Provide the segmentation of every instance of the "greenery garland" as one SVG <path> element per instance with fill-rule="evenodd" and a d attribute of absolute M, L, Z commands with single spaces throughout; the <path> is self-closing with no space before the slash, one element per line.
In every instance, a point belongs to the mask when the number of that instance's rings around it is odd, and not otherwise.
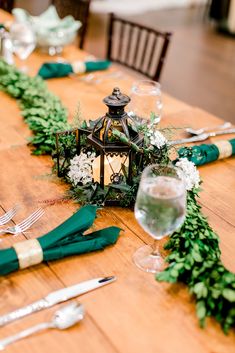
<path fill-rule="evenodd" d="M 167 259 L 169 265 L 167 269 L 156 276 L 159 281 L 164 281 L 173 283 L 178 282 L 182 282 L 188 285 L 190 292 L 194 294 L 196 299 L 196 311 L 202 327 L 204 327 L 206 316 L 213 316 L 221 325 L 226 334 L 231 327 L 235 327 L 235 274 L 228 271 L 223 265 L 220 259 L 219 239 L 217 235 L 210 227 L 207 220 L 202 214 L 199 206 L 195 198 L 197 195 L 197 189 L 188 193 L 186 220 L 180 230 L 176 231 L 171 237 L 166 245 L 166 249 L 170 250 L 170 254 Z"/>
<path fill-rule="evenodd" d="M 67 111 L 60 102 L 60 99 L 50 92 L 48 91 L 46 83 L 39 76 L 31 77 L 21 72 L 16 68 L 7 64 L 2 60 L 0 60 L 0 90 L 3 90 L 11 96 L 19 100 L 22 114 L 29 128 L 33 133 L 33 135 L 29 141 L 34 148 L 33 153 L 38 155 L 41 154 L 51 154 L 55 147 L 55 132 L 64 130 L 70 127 L 67 121 Z"/>
<path fill-rule="evenodd" d="M 235 326 L 235 275 L 227 270 L 223 265 L 220 259 L 219 238 L 209 225 L 206 218 L 202 214 L 196 199 L 199 190 L 194 189 L 188 192 L 187 214 L 186 219 L 181 229 L 174 233 L 166 245 L 166 249 L 170 250 L 170 254 L 167 259 L 169 265 L 167 269 L 161 273 L 157 275 L 157 280 L 173 283 L 178 281 L 184 283 L 189 286 L 190 292 L 195 295 L 197 315 L 203 327 L 206 317 L 213 316 L 221 325 L 226 334 L 230 328 Z M 6 64 L 4 61 L 0 60 L 0 89 L 4 91 L 19 101 L 23 116 L 33 134 L 30 140 L 30 144 L 34 146 L 33 154 L 53 153 L 55 145 L 54 133 L 69 128 L 67 121 L 67 112 L 57 97 L 48 91 L 45 83 L 38 77 L 31 78 L 20 72 L 15 68 Z M 128 190 L 130 198 L 133 198 L 133 193 Z"/>

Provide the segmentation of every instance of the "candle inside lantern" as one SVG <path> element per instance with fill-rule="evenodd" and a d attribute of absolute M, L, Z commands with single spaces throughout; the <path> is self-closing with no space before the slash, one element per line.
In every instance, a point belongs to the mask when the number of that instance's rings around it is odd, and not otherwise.
<path fill-rule="evenodd" d="M 105 156 L 104 161 L 104 185 L 107 185 L 111 183 L 120 183 L 124 175 L 122 168 L 128 168 L 128 157 L 124 155 L 125 156 Z M 100 156 L 96 157 L 92 165 L 94 182 L 100 182 Z"/>

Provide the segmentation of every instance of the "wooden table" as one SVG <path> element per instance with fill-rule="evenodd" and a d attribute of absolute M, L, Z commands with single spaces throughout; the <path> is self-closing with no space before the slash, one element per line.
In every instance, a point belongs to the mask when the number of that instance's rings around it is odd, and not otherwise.
<path fill-rule="evenodd" d="M 0 281 L 0 315 L 38 299 L 52 291 L 95 277 L 110 275 L 117 275 L 117 282 L 77 298 L 86 306 L 86 316 L 82 323 L 64 332 L 47 331 L 9 346 L 8 352 L 48 352 L 117 353 L 187 353 L 227 353 L 235 351 L 235 335 L 231 332 L 227 337 L 223 334 L 218 324 L 212 319 L 208 319 L 206 329 L 200 329 L 195 313 L 195 304 L 184 285 L 178 284 L 172 285 L 156 282 L 153 275 L 145 273 L 135 267 L 131 259 L 133 252 L 144 243 L 148 243 L 152 240 L 137 224 L 132 211 L 118 208 L 104 208 L 95 223 L 96 229 L 111 225 L 121 226 L 124 230 L 116 245 L 99 252 L 78 256 L 40 265 L 2 277 Z M 0 180 L 0 206 L 4 211 L 17 202 L 24 206 L 13 220 L 18 221 L 36 208 L 38 201 L 59 198 L 64 194 L 67 186 L 51 174 L 52 161 L 48 156 L 38 157 L 32 156 L 25 140 L 30 134 L 20 114 L 16 101 L 1 92 L 0 97 L 0 163 L 1 167 Z M 235 202 L 235 159 L 222 160 L 199 168 L 204 181 L 200 201 L 204 212 L 209 218 L 210 223 L 220 236 L 223 263 L 231 270 L 235 272 L 235 238 L 234 234 L 235 216 L 233 209 Z M 69 78 L 48 80 L 49 89 L 60 97 L 65 106 L 70 110 L 70 119 L 79 101 L 84 118 L 96 118 L 107 111 L 101 99 L 109 94 L 114 86 L 118 86 L 127 94 L 133 79 L 125 75 L 124 79 L 107 79 L 96 85 Z M 220 122 L 218 118 L 198 108 L 192 107 L 169 96 L 164 94 L 164 105 L 165 113 L 162 121 L 163 125 L 199 127 Z M 28 233 L 14 237 L 6 236 L 0 246 L 4 248 L 17 241 L 42 235 L 58 225 L 72 214 L 77 206 L 70 202 L 65 204 L 57 204 L 46 209 L 46 214 Z M 38 322 L 49 319 L 56 307 L 30 316 L 0 329 L 0 339 Z M 41 63 L 49 58 L 39 53 L 33 53 L 28 60 L 31 71 L 36 73 Z M 70 60 L 84 58 L 87 54 L 71 46 L 65 49 L 64 57 Z M 10 16 L 0 11 L 0 21 L 6 20 Z"/>

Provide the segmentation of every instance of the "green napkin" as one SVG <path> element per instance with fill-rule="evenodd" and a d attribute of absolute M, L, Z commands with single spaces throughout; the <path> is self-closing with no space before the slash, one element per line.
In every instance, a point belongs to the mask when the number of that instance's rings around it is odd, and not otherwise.
<path fill-rule="evenodd" d="M 179 159 L 180 158 L 186 158 L 191 161 L 196 165 L 198 166 L 202 165 L 218 160 L 220 156 L 220 152 L 218 147 L 214 144 L 200 144 L 202 145 L 198 145 L 190 147 L 183 147 L 178 150 Z M 235 155 L 235 139 L 228 140 L 231 146 L 231 152 L 230 156 Z"/>
<path fill-rule="evenodd" d="M 85 236 L 79 236 L 81 237 L 78 242 L 76 236 L 74 242 L 69 242 L 60 247 L 53 247 L 48 249 L 44 254 L 44 261 L 48 261 L 69 256 L 71 255 L 80 254 L 103 249 L 107 246 L 115 243 L 119 235 L 120 229 L 116 227 L 110 227 L 97 231 Z"/>
<path fill-rule="evenodd" d="M 97 207 L 95 206 L 89 205 L 82 208 L 67 220 L 56 228 L 38 239 L 43 251 L 43 261 L 48 261 L 63 258 L 67 256 L 85 253 L 103 249 L 107 246 L 115 243 L 116 242 L 120 232 L 120 228 L 116 227 L 110 227 L 97 231 L 91 233 L 87 235 L 82 235 L 86 230 L 90 228 L 94 221 L 96 216 Z M 13 247 L 1 250 L 0 251 L 0 275 L 4 275 L 19 269 L 19 262 L 15 251 Z"/>
<path fill-rule="evenodd" d="M 59 63 L 51 62 L 45 63 L 41 66 L 39 70 L 38 75 L 45 79 L 63 77 L 67 76 L 71 73 L 79 73 L 96 71 L 108 69 L 111 63 L 112 62 L 105 60 L 101 61 L 96 61 L 78 62 L 70 64 L 71 63 Z"/>

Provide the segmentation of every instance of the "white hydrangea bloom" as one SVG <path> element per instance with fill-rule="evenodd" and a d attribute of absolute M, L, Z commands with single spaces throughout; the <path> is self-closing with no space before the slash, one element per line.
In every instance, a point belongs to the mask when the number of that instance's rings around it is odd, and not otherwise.
<path fill-rule="evenodd" d="M 190 161 L 186 158 L 180 158 L 178 162 L 175 165 L 177 169 L 177 174 L 181 180 L 182 180 L 186 183 L 185 184 L 187 190 L 191 190 L 195 187 L 198 187 L 200 182 L 200 178 L 199 173 L 194 163 Z"/>
<path fill-rule="evenodd" d="M 167 140 L 161 132 L 157 130 L 150 130 L 148 133 L 148 134 L 150 141 L 151 145 L 155 146 L 159 149 L 165 145 L 166 145 L 167 141 Z"/>
<path fill-rule="evenodd" d="M 95 154 L 90 152 L 88 152 L 88 154 L 82 152 L 80 155 L 76 155 L 72 160 L 71 158 L 70 165 L 68 175 L 68 176 L 70 180 L 75 186 L 79 183 L 81 183 L 84 185 L 92 181 L 93 176 L 92 173 L 92 164 L 95 158 Z"/>

